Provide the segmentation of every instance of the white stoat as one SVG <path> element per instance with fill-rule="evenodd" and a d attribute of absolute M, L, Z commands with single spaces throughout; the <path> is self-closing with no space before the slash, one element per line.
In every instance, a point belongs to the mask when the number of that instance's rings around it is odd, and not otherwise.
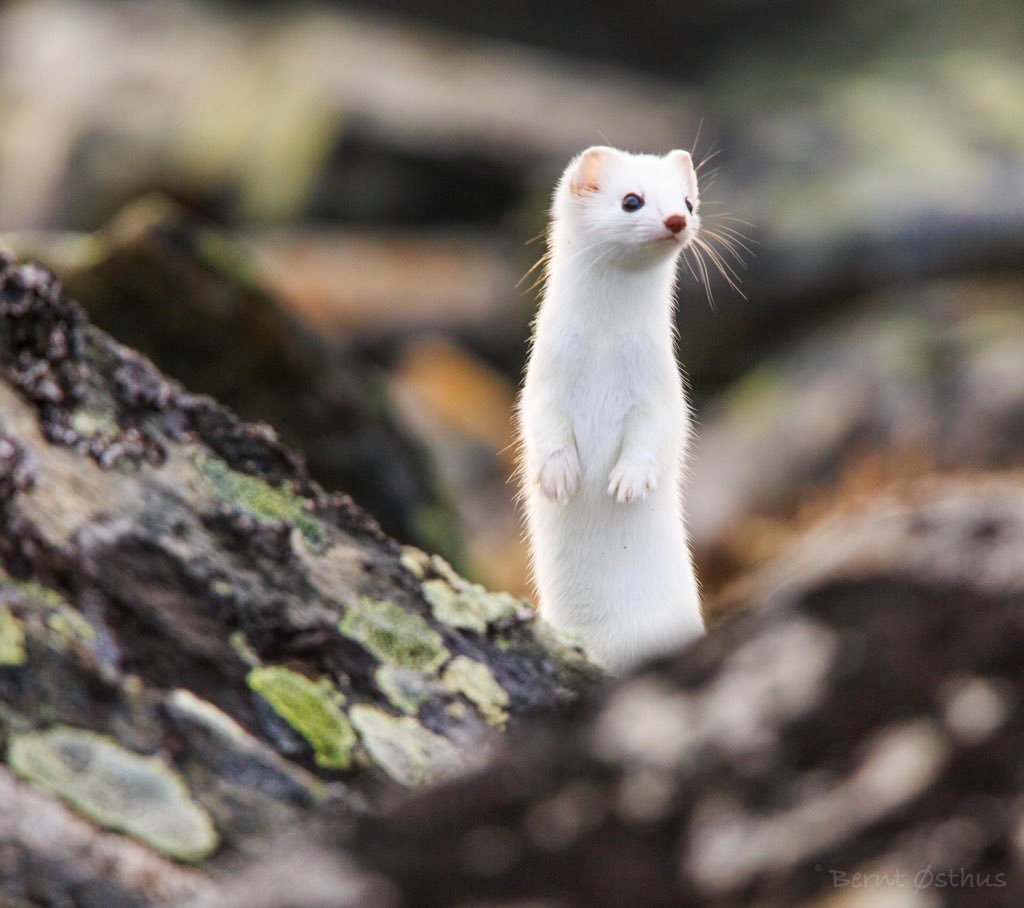
<path fill-rule="evenodd" d="M 557 627 L 575 632 L 598 661 L 613 669 L 626 668 L 650 656 L 671 650 L 705 631 L 684 521 L 683 485 L 690 418 L 674 349 L 674 293 L 678 258 L 699 230 L 697 176 L 689 152 L 676 150 L 663 157 L 631 154 L 608 147 L 591 147 L 569 163 L 556 189 L 552 206 L 545 293 L 536 322 L 519 412 L 522 452 L 521 475 L 534 573 L 542 616 Z"/>

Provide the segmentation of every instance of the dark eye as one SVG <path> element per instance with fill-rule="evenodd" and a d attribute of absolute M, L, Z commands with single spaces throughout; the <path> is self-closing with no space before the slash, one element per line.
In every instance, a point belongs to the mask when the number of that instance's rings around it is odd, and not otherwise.
<path fill-rule="evenodd" d="M 694 210 L 694 206 L 689 198 L 685 199 L 685 203 L 689 213 L 692 214 Z"/>
<path fill-rule="evenodd" d="M 622 209 L 627 212 L 631 213 L 636 211 L 643 207 L 645 203 L 642 197 L 634 193 L 629 193 L 622 199 Z"/>

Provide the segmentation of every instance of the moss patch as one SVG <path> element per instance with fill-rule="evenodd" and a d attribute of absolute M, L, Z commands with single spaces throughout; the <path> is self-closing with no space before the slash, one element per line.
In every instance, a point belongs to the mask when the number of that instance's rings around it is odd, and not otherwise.
<path fill-rule="evenodd" d="M 316 764 L 327 769 L 343 769 L 351 766 L 352 750 L 356 742 L 353 730 L 341 707 L 344 702 L 344 696 L 326 679 L 315 681 L 283 667 L 252 668 L 247 679 L 249 686 L 267 702 L 275 712 L 309 743 L 313 750 Z"/>
<path fill-rule="evenodd" d="M 264 523 L 271 524 L 284 521 L 293 524 L 298 528 L 309 545 L 316 551 L 323 551 L 329 540 L 327 529 L 321 521 L 307 511 L 305 500 L 285 486 L 275 487 L 255 477 L 232 470 L 227 464 L 217 458 L 199 457 L 197 463 L 204 476 L 208 479 L 217 497 Z"/>
<path fill-rule="evenodd" d="M 5 606 L 0 606 L 0 666 L 16 666 L 23 665 L 27 660 L 24 629 L 20 621 Z"/>
<path fill-rule="evenodd" d="M 450 656 L 440 634 L 429 625 L 425 619 L 390 602 L 363 598 L 360 602 L 350 605 L 339 625 L 341 632 L 362 645 L 382 662 L 433 675 Z"/>
<path fill-rule="evenodd" d="M 500 685 L 487 665 L 464 656 L 458 656 L 452 660 L 446 668 L 441 678 L 443 686 L 451 693 L 464 695 L 475 706 L 488 724 L 500 728 L 504 727 L 508 719 L 506 708 L 509 703 L 508 693 Z"/>
<path fill-rule="evenodd" d="M 182 779 L 159 758 L 141 756 L 123 748 L 113 739 L 88 731 L 66 727 L 57 727 L 47 731 L 14 736 L 9 745 L 7 761 L 15 773 L 53 793 L 101 826 L 122 832 L 173 858 L 189 861 L 203 860 L 216 849 L 219 839 L 209 815 L 193 801 Z"/>
<path fill-rule="evenodd" d="M 429 784 L 452 773 L 461 766 L 460 752 L 449 740 L 426 729 L 413 717 L 393 717 L 371 706 L 357 705 L 350 710 L 352 722 L 372 760 L 391 778 L 403 785 L 414 786 Z"/>

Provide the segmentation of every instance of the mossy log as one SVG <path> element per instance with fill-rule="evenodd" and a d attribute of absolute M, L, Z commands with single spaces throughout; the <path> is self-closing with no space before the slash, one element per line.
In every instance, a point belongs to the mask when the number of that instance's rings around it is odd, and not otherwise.
<path fill-rule="evenodd" d="M 473 761 L 510 718 L 568 703 L 594 672 L 579 651 L 551 636 L 525 602 L 469 584 L 438 557 L 398 544 L 344 494 L 325 492 L 269 427 L 244 423 L 223 407 L 164 378 L 149 361 L 92 326 L 47 270 L 0 253 L 0 748 L 0 856 L 0 901 L 4 904 L 133 905 L 204 890 L 211 870 L 247 851 L 271 830 L 328 801 L 359 813 L 386 791 L 433 781 Z"/>
<path fill-rule="evenodd" d="M 900 905 L 1016 906 L 1024 883 L 1021 858 L 1024 793 L 1019 765 L 1024 739 L 1024 484 L 1014 478 L 980 482 L 937 482 L 842 515 L 814 530 L 770 571 L 750 583 L 751 607 L 678 656 L 594 691 L 572 715 L 538 720 L 507 741 L 500 758 L 477 774 L 426 794 L 391 815 L 345 824 L 329 814 L 273 849 L 269 857 L 188 908 L 277 908 L 314 904 L 322 908 L 441 908 L 445 906 L 556 906 L 560 908 Z"/>

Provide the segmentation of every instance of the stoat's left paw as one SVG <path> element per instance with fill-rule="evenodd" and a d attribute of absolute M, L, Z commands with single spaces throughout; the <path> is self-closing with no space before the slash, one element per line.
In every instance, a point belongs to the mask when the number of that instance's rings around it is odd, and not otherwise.
<path fill-rule="evenodd" d="M 579 484 L 581 469 L 575 445 L 559 448 L 546 458 L 537 476 L 536 481 L 545 497 L 551 501 L 565 503 L 574 495 Z"/>
<path fill-rule="evenodd" d="M 629 460 L 620 460 L 612 470 L 609 476 L 608 494 L 614 497 L 620 503 L 627 504 L 644 500 L 647 496 L 657 486 L 657 477 L 653 468 L 644 466 Z"/>

